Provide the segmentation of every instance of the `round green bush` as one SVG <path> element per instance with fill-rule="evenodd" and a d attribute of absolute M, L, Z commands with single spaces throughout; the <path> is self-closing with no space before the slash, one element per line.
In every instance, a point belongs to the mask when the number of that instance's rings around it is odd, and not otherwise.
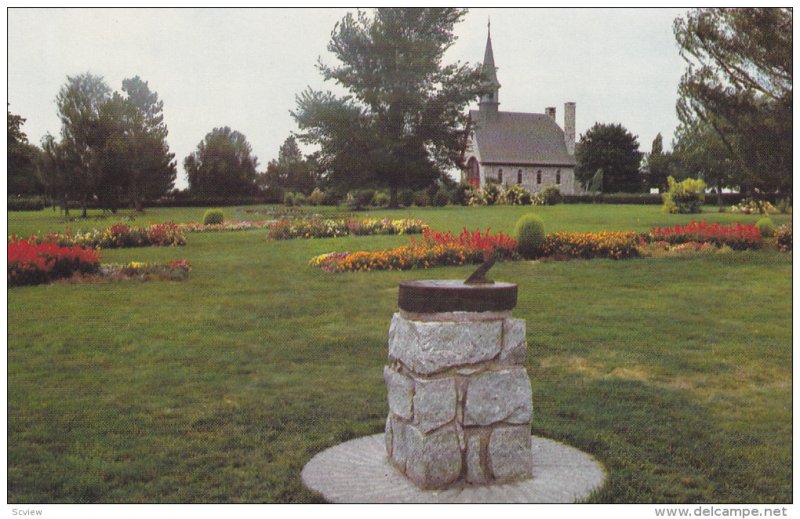
<path fill-rule="evenodd" d="M 206 225 L 214 224 L 218 225 L 224 223 L 224 217 L 222 209 L 208 209 L 204 214 L 203 220 L 203 224 Z"/>
<path fill-rule="evenodd" d="M 297 206 L 301 206 L 306 204 L 307 202 L 306 196 L 301 192 L 297 192 L 294 196 L 294 205 Z"/>
<path fill-rule="evenodd" d="M 770 237 L 774 236 L 775 228 L 774 224 L 770 218 L 763 218 L 758 220 L 756 224 L 757 229 L 760 231 L 762 237 Z"/>
<path fill-rule="evenodd" d="M 373 201 L 374 205 L 378 207 L 387 207 L 390 203 L 390 195 L 384 192 L 377 192 L 374 196 Z"/>
<path fill-rule="evenodd" d="M 526 258 L 531 258 L 535 256 L 544 240 L 544 225 L 541 219 L 537 216 L 533 214 L 525 214 L 517 222 L 514 229 L 514 237 L 518 243 L 518 250 L 521 255 Z"/>
<path fill-rule="evenodd" d="M 284 195 L 284 205 L 291 207 L 291 206 L 295 205 L 295 197 L 294 193 L 290 192 L 286 192 Z"/>

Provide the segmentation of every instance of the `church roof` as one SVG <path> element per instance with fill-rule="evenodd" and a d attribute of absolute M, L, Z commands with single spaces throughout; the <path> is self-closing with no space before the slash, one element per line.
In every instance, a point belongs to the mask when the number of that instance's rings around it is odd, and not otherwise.
<path fill-rule="evenodd" d="M 575 166 L 575 158 L 567 152 L 563 131 L 552 118 L 545 114 L 510 112 L 498 112 L 487 117 L 478 110 L 470 110 L 470 117 L 474 125 L 474 137 L 480 154 L 481 162 L 486 163 L 524 165 L 544 165 Z"/>

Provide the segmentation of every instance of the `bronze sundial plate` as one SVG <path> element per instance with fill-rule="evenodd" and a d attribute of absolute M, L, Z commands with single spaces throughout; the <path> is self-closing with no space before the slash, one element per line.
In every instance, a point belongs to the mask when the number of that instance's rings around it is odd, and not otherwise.
<path fill-rule="evenodd" d="M 490 284 L 478 284 L 468 285 L 460 280 L 419 280 L 400 283 L 399 292 L 399 308 L 408 312 L 429 313 L 464 311 L 473 312 L 502 311 L 511 310 L 516 306 L 517 298 L 517 285 L 512 283 L 497 282 Z"/>

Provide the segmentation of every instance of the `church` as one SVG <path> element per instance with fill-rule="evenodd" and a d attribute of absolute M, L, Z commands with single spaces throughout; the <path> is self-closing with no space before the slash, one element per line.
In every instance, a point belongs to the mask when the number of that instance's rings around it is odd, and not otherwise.
<path fill-rule="evenodd" d="M 469 114 L 471 130 L 465 156 L 466 169 L 462 173 L 462 179 L 476 188 L 483 187 L 491 178 L 505 186 L 520 185 L 533 194 L 552 186 L 558 187 L 562 194 L 574 194 L 582 191 L 574 177 L 575 161 L 574 155 L 575 141 L 575 102 L 567 102 L 564 106 L 564 124 L 562 129 L 556 121 L 556 107 L 547 107 L 544 113 L 528 113 L 499 111 L 499 83 L 493 55 L 491 36 L 489 31 L 482 67 L 491 91 L 481 96 L 478 110 L 470 110 Z"/>

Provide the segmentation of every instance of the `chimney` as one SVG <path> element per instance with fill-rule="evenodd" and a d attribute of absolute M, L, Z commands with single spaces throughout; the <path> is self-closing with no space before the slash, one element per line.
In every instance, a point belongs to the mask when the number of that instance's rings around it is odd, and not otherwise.
<path fill-rule="evenodd" d="M 556 120 L 556 108 L 554 107 L 547 107 L 545 110 L 546 114 L 554 121 Z"/>
<path fill-rule="evenodd" d="M 576 102 L 566 102 L 565 107 L 564 126 L 565 142 L 568 154 L 574 155 L 575 141 L 576 113 Z"/>

